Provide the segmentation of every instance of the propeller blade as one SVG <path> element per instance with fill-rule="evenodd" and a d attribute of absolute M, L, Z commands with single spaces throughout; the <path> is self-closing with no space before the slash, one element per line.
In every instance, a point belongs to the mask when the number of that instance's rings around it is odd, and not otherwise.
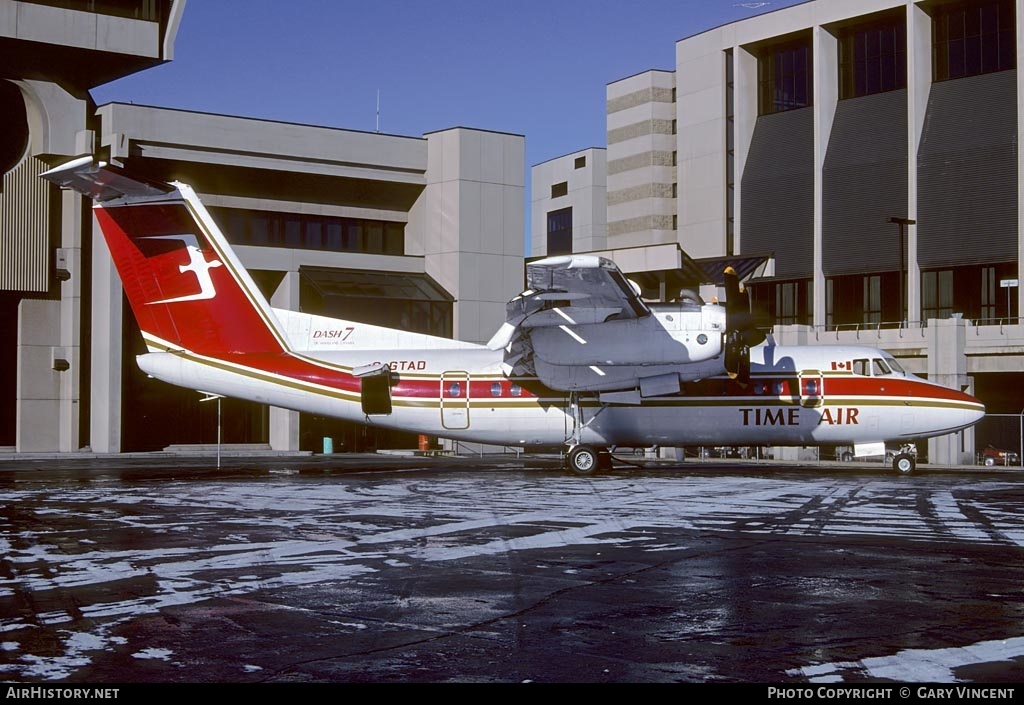
<path fill-rule="evenodd" d="M 740 284 L 738 274 L 731 266 L 724 269 L 724 281 L 726 292 L 726 325 L 724 363 L 726 372 L 741 385 L 746 386 L 750 378 L 750 346 L 764 339 L 754 341 L 760 333 L 753 325 L 749 294 Z"/>

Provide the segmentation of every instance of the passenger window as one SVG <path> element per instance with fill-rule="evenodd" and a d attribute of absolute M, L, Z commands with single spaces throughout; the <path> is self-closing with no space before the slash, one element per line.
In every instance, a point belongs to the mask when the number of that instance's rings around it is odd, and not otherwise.
<path fill-rule="evenodd" d="M 502 394 L 502 387 L 500 382 L 494 382 L 491 386 L 491 393 L 492 397 L 500 397 Z"/>
<path fill-rule="evenodd" d="M 510 388 L 510 395 L 514 397 L 520 397 L 522 394 L 522 388 L 517 384 L 512 384 Z"/>
<path fill-rule="evenodd" d="M 448 397 L 460 397 L 461 387 L 460 383 L 456 382 L 452 382 L 448 388 Z"/>

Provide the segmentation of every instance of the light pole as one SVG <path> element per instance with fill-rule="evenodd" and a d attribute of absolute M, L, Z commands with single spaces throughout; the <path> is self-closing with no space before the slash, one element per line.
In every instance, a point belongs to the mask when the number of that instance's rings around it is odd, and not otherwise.
<path fill-rule="evenodd" d="M 897 224 L 899 229 L 899 306 L 901 323 L 906 320 L 904 269 L 905 231 L 905 226 L 916 224 L 916 220 L 900 217 L 888 217 L 888 222 Z"/>

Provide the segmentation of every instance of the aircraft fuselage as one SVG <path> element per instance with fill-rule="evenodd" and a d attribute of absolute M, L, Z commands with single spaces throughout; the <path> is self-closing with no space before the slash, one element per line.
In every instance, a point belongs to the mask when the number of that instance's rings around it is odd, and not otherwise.
<path fill-rule="evenodd" d="M 506 445 L 559 445 L 574 437 L 589 445 L 795 445 L 909 441 L 953 432 L 975 423 L 985 412 L 972 397 L 902 372 L 883 375 L 855 374 L 854 361 L 884 360 L 882 351 L 855 346 L 762 346 L 753 351 L 750 383 L 744 387 L 725 375 L 683 383 L 679 394 L 645 398 L 638 404 L 602 403 L 597 395 L 572 395 L 546 388 L 534 377 L 507 377 L 502 371 L 503 354 L 483 347 L 394 351 L 360 350 L 260 355 L 221 355 L 217 360 L 185 352 L 157 352 L 140 356 L 139 364 L 148 374 L 173 384 L 315 414 L 459 440 Z M 353 375 L 353 369 L 381 362 L 390 371 L 391 409 L 388 414 L 365 414 L 361 402 L 361 380 Z"/>

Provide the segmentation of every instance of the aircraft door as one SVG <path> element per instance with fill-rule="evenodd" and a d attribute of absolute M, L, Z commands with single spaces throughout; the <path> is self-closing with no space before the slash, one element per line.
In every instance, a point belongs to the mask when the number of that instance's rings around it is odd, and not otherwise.
<path fill-rule="evenodd" d="M 440 399 L 441 423 L 443 428 L 449 430 L 462 430 L 470 427 L 469 409 L 470 377 L 468 372 L 460 371 L 447 371 L 442 373 L 440 385 Z"/>
<path fill-rule="evenodd" d="M 801 406 L 809 408 L 816 408 L 824 405 L 823 378 L 823 374 L 818 370 L 804 370 L 799 373 L 800 399 Z"/>

